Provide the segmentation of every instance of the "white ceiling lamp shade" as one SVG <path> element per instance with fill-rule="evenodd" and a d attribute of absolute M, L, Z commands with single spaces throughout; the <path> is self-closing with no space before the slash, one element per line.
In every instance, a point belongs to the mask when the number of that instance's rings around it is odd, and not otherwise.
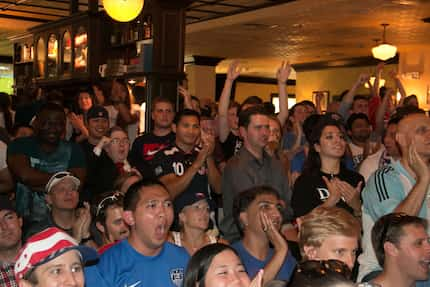
<path fill-rule="evenodd" d="M 144 0 L 103 0 L 103 5 L 106 12 L 111 18 L 117 21 L 122 22 L 128 22 L 136 18 L 141 12 L 144 5 Z"/>
<path fill-rule="evenodd" d="M 393 45 L 391 45 L 387 43 L 385 38 L 386 28 L 389 24 L 381 24 L 383 27 L 383 39 L 381 44 L 377 46 L 372 48 L 372 53 L 373 57 L 380 60 L 385 61 L 391 58 L 395 57 L 395 56 L 397 52 L 397 47 Z"/>

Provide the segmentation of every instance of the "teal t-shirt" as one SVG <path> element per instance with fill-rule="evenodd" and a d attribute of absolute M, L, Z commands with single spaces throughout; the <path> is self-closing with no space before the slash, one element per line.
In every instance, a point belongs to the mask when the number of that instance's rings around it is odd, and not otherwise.
<path fill-rule="evenodd" d="M 31 167 L 43 172 L 52 173 L 68 170 L 72 168 L 85 168 L 85 158 L 80 146 L 75 143 L 60 141 L 56 150 L 51 153 L 47 153 L 40 149 L 40 144 L 36 136 L 19 138 L 9 144 L 7 152 L 8 156 L 13 155 L 25 155 L 29 160 Z M 39 221 L 47 217 L 48 212 L 43 193 L 31 191 L 31 188 L 21 182 L 17 182 L 16 189 L 16 205 L 18 214 L 27 220 L 34 221 Z"/>

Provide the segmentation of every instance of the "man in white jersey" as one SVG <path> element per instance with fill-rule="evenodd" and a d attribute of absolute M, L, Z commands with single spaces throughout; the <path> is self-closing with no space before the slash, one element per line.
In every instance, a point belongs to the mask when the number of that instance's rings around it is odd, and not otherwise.
<path fill-rule="evenodd" d="M 396 141 L 402 154 L 401 159 L 383 168 L 376 171 L 369 179 L 365 188 L 362 193 L 363 203 L 363 253 L 359 258 L 360 267 L 358 279 L 362 281 L 367 281 L 372 279 L 379 274 L 382 269 L 378 263 L 371 244 L 370 235 L 371 230 L 374 224 L 381 216 L 393 212 L 401 212 L 413 216 L 417 216 L 427 220 L 430 213 L 428 209 L 430 206 L 427 197 L 428 190 L 430 182 L 430 170 L 429 166 L 430 156 L 430 119 L 422 111 L 415 108 L 407 108 L 399 112 L 403 116 L 399 122 L 396 137 Z"/>

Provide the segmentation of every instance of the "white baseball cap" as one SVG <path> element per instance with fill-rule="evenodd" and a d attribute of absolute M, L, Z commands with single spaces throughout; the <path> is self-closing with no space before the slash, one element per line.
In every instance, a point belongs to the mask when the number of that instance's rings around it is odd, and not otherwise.
<path fill-rule="evenodd" d="M 67 178 L 71 179 L 72 181 L 76 186 L 76 188 L 79 188 L 80 182 L 80 181 L 77 177 L 73 176 L 70 172 L 66 171 L 60 171 L 62 172 L 58 172 L 53 175 L 48 182 L 45 188 L 46 193 L 49 193 L 55 185 L 56 185 L 62 181 Z"/>

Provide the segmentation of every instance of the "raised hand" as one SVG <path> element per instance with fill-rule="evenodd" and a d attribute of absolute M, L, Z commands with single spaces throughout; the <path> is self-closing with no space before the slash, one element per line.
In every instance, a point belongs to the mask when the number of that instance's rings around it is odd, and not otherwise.
<path fill-rule="evenodd" d="M 81 128 L 85 126 L 83 120 L 83 118 L 77 115 L 73 112 L 69 112 L 67 116 L 70 122 L 75 129 L 80 130 L 81 130 Z"/>
<path fill-rule="evenodd" d="M 235 60 L 230 64 L 230 65 L 228 69 L 227 75 L 227 79 L 233 81 L 239 76 L 241 71 L 241 67 L 239 67 L 239 61 Z"/>
<path fill-rule="evenodd" d="M 358 79 L 358 83 L 361 85 L 364 85 L 368 80 L 369 82 L 369 75 L 367 74 L 363 74 L 365 73 L 361 74 L 360 75 Z"/>
<path fill-rule="evenodd" d="M 289 61 L 287 62 L 283 61 L 281 65 L 277 71 L 276 78 L 277 76 L 278 83 L 286 84 L 284 83 L 286 83 L 291 72 L 291 66 Z"/>
<path fill-rule="evenodd" d="M 191 97 L 191 95 L 188 90 L 184 87 L 182 86 L 178 86 L 178 93 L 185 98 Z"/>

